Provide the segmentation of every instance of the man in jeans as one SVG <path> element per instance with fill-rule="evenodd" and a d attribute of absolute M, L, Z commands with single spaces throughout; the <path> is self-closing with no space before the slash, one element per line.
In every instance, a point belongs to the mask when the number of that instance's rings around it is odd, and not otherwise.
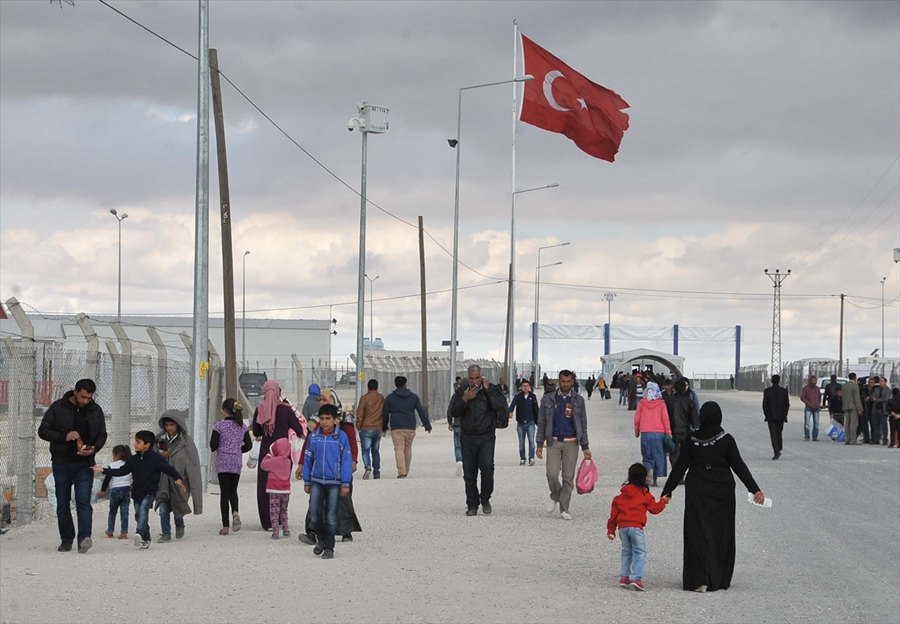
<path fill-rule="evenodd" d="M 812 419 L 812 440 L 818 442 L 820 405 L 820 393 L 817 384 L 817 379 L 815 375 L 808 376 L 808 382 L 801 391 L 800 399 L 804 406 L 804 441 L 810 441 L 810 419 Z"/>
<path fill-rule="evenodd" d="M 535 449 L 535 432 L 538 416 L 538 405 L 536 397 L 531 390 L 531 386 L 529 380 L 522 380 L 519 391 L 513 399 L 509 407 L 509 414 L 515 412 L 519 445 L 520 465 L 525 465 L 526 461 L 525 446 L 525 440 L 526 434 L 528 439 L 528 465 L 534 465 Z"/>
<path fill-rule="evenodd" d="M 476 516 L 479 505 L 486 516 L 492 513 L 492 506 L 490 502 L 494 487 L 494 458 L 496 439 L 496 424 L 495 417 L 499 414 L 508 419 L 506 400 L 498 386 L 489 383 L 483 376 L 479 366 L 473 365 L 467 369 L 468 377 L 455 392 L 448 407 L 448 419 L 460 422 L 460 436 L 466 497 L 466 516 Z M 481 487 L 479 492 L 478 481 L 479 471 L 481 475 Z"/>
<path fill-rule="evenodd" d="M 52 470 L 56 491 L 58 529 L 61 541 L 57 551 L 64 552 L 71 551 L 76 534 L 70 507 L 74 485 L 78 526 L 77 540 L 79 553 L 85 553 L 92 547 L 92 516 L 91 495 L 95 454 L 105 445 L 107 434 L 103 409 L 92 400 L 97 387 L 92 379 L 81 379 L 76 383 L 75 388 L 53 403 L 44 414 L 38 430 L 39 437 L 49 442 L 52 462 Z"/>
<path fill-rule="evenodd" d="M 396 478 L 401 479 L 407 476 L 411 465 L 412 447 L 417 427 L 416 414 L 418 414 L 427 433 L 432 432 L 432 426 L 427 413 L 418 396 L 406 388 L 407 378 L 403 376 L 396 376 L 395 381 L 396 390 L 385 398 L 383 413 L 382 428 L 384 432 L 390 427 L 398 474 Z"/>
<path fill-rule="evenodd" d="M 592 459 L 588 438 L 585 405 L 584 398 L 572 391 L 575 379 L 574 372 L 562 369 L 559 373 L 557 390 L 543 395 L 539 412 L 536 441 L 538 459 L 543 459 L 543 444 L 547 442 L 547 455 L 546 474 L 550 491 L 550 500 L 547 504 L 547 513 L 555 513 L 558 505 L 561 519 L 572 520 L 569 507 L 574 484 L 575 472 L 580 448 L 586 460 Z M 562 473 L 562 483 L 560 483 L 560 473 Z"/>
<path fill-rule="evenodd" d="M 381 466 L 380 457 L 380 443 L 382 435 L 383 413 L 385 399 L 383 395 L 378 392 L 378 380 L 370 379 L 367 383 L 368 392 L 360 398 L 356 412 L 356 424 L 362 449 L 362 457 L 365 470 L 362 478 L 367 481 L 372 475 L 375 479 L 379 479 Z"/>

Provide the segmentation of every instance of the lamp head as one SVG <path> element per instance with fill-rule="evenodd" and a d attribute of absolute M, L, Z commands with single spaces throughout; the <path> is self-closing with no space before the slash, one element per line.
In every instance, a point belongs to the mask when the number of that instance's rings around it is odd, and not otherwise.
<path fill-rule="evenodd" d="M 458 144 L 458 139 L 448 139 L 447 141 L 450 147 L 452 148 L 456 148 Z"/>
<path fill-rule="evenodd" d="M 109 213 L 115 216 L 118 214 L 116 209 L 111 209 L 110 208 Z"/>

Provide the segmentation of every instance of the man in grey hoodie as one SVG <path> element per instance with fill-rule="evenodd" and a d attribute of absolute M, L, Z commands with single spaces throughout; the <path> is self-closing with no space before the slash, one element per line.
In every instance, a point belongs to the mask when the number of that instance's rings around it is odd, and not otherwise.
<path fill-rule="evenodd" d="M 433 429 L 427 413 L 418 396 L 406 388 L 407 378 L 403 376 L 396 376 L 395 381 L 396 389 L 385 398 L 383 413 L 383 425 L 382 430 L 387 431 L 390 427 L 398 474 L 397 479 L 404 478 L 408 475 L 411 462 L 412 452 L 412 444 L 416 434 L 417 423 L 416 416 L 417 412 L 425 429 L 429 434 Z"/>

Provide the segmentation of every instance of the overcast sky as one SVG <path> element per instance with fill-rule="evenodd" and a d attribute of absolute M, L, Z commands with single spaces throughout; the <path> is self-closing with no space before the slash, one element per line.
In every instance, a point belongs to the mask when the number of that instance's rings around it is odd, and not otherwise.
<path fill-rule="evenodd" d="M 359 100 L 390 107 L 390 132 L 368 137 L 368 198 L 388 213 L 369 207 L 367 273 L 374 276 L 374 332 L 389 349 L 419 349 L 417 215 L 425 217 L 429 345 L 436 350 L 449 336 L 455 153 L 445 140 L 455 135 L 458 88 L 513 77 L 513 26 L 590 79 L 618 92 L 629 104 L 630 125 L 614 163 L 593 159 L 564 137 L 522 123 L 517 128 L 517 189 L 558 183 L 560 187 L 517 196 L 516 360 L 529 360 L 537 247 L 568 241 L 571 245 L 542 252 L 541 263 L 564 262 L 541 272 L 541 323 L 574 325 L 601 324 L 607 319 L 606 290 L 618 293 L 611 307 L 614 326 L 744 327 L 743 364 L 769 363 L 773 290 L 762 269 L 793 269 L 783 288 L 783 360 L 838 356 L 839 293 L 847 294 L 845 354 L 854 359 L 881 346 L 881 278 L 886 277 L 885 344 L 888 357 L 900 353 L 900 273 L 891 253 L 900 243 L 900 2 L 507 2 L 210 2 L 210 38 L 224 73 L 289 135 L 355 190 L 360 186 L 360 135 L 345 128 Z M 189 314 L 192 308 L 197 62 L 94 0 L 77 0 L 75 6 L 5 0 L 0 3 L 0 298 L 16 297 L 34 312 L 108 314 L 116 312 L 117 224 L 109 209 L 129 213 L 123 227 L 123 314 Z M 359 198 L 290 142 L 229 85 L 223 85 L 239 311 L 241 256 L 246 249 L 248 317 L 339 319 L 332 355 L 341 364 L 355 348 Z M 502 358 L 510 240 L 511 86 L 466 91 L 462 111 L 460 258 L 459 341 L 466 356 Z M 197 2 L 109 2 L 112 6 L 194 55 L 197 51 Z M 544 368 L 598 369 L 602 342 L 541 341 Z M 223 311 L 215 144 L 210 159 L 210 311 Z M 684 342 L 686 373 L 728 372 L 734 365 L 734 344 Z M 617 341 L 613 351 L 645 346 L 669 352 L 668 343 Z"/>

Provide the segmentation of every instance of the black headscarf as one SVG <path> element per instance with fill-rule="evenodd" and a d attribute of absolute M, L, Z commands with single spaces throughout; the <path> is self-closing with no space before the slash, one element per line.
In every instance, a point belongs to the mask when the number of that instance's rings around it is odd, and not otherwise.
<path fill-rule="evenodd" d="M 721 426 L 722 420 L 722 412 L 718 403 L 711 401 L 707 401 L 701 406 L 699 414 L 700 424 L 700 428 L 693 435 L 696 439 L 703 440 L 711 439 L 723 431 Z"/>

